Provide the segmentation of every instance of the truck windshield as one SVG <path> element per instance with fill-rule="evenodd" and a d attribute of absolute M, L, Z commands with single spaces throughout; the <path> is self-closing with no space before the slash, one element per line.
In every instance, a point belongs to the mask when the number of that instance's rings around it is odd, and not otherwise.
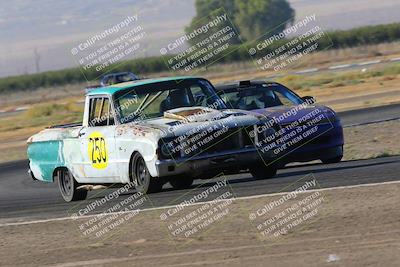
<path fill-rule="evenodd" d="M 183 107 L 193 107 L 198 106 L 207 107 L 215 109 L 222 109 L 226 108 L 224 103 L 215 92 L 214 88 L 207 80 L 199 79 L 188 79 L 186 80 L 161 82 L 138 86 L 117 92 L 114 98 L 115 104 L 121 123 L 128 123 L 134 121 L 150 119 L 164 116 L 165 111 Z"/>

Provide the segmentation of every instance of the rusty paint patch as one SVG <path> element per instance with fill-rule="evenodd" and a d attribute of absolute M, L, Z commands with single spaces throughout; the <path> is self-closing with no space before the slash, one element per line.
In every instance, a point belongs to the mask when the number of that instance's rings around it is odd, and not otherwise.
<path fill-rule="evenodd" d="M 171 110 L 164 112 L 164 118 L 169 119 L 173 119 L 181 121 L 184 121 L 188 123 L 195 122 L 203 122 L 217 118 L 220 119 L 226 115 L 222 112 L 218 110 L 213 109 L 204 107 L 186 107 L 184 108 L 179 108 Z"/>
<path fill-rule="evenodd" d="M 154 129 L 148 127 L 138 126 L 140 125 L 135 125 L 129 124 L 131 125 L 123 125 L 119 126 L 116 130 L 116 133 L 117 135 L 132 134 L 136 136 L 140 136 L 144 137 L 145 136 L 153 133 L 154 131 Z"/>
<path fill-rule="evenodd" d="M 184 110 L 173 112 L 175 113 L 170 112 L 166 112 L 164 113 L 164 117 L 167 118 L 183 120 L 188 116 L 192 116 L 197 115 L 201 113 L 209 113 L 212 111 L 203 109 L 197 108 L 196 109 L 188 110 Z"/>

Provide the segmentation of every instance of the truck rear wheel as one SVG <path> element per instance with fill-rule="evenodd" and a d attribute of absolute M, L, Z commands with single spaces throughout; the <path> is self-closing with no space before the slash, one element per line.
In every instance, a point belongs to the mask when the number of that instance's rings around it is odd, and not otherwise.
<path fill-rule="evenodd" d="M 151 176 L 148 170 L 145 162 L 143 157 L 137 152 L 133 157 L 131 161 L 130 172 L 131 170 L 131 178 L 135 185 L 136 191 L 146 194 L 149 193 L 153 193 L 161 191 L 164 183 L 162 178 L 156 178 Z"/>
<path fill-rule="evenodd" d="M 87 190 L 82 188 L 78 189 L 77 189 L 79 185 L 75 180 L 71 173 L 66 169 L 61 169 L 57 171 L 57 176 L 59 189 L 61 194 L 63 198 L 66 202 L 77 201 L 86 199 L 87 195 Z"/>

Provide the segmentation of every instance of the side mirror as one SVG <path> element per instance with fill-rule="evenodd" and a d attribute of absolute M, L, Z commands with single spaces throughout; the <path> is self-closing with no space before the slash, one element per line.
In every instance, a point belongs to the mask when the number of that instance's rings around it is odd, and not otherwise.
<path fill-rule="evenodd" d="M 305 96 L 301 98 L 308 104 L 312 104 L 316 103 L 316 99 L 314 97 L 310 96 Z"/>

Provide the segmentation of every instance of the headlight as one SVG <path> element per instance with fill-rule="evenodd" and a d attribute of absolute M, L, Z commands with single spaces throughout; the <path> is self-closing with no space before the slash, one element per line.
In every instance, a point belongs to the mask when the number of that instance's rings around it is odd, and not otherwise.
<path fill-rule="evenodd" d="M 327 108 L 327 109 L 324 113 L 325 118 L 324 119 L 326 123 L 334 123 L 332 122 L 340 121 L 340 118 L 338 116 L 336 112 L 329 108 Z"/>
<path fill-rule="evenodd" d="M 161 139 L 159 142 L 159 156 L 163 159 L 172 159 L 177 157 L 180 155 L 179 144 L 176 139 L 171 138 L 167 138 L 165 139 Z"/>
<path fill-rule="evenodd" d="M 257 132 L 258 142 L 259 143 L 266 143 L 271 141 L 271 140 L 275 139 L 275 135 L 277 131 L 277 127 L 279 127 L 279 126 L 275 124 L 271 126 L 264 124 L 255 126 L 256 128 L 255 132 Z"/>

